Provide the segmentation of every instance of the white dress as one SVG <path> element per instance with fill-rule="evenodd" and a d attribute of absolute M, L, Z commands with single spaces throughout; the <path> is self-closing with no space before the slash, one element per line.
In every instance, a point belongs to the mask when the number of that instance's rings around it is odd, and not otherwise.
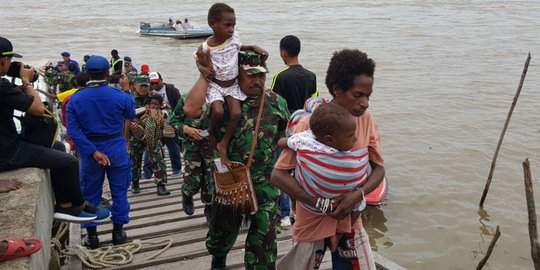
<path fill-rule="evenodd" d="M 221 81 L 229 81 L 237 78 L 239 74 L 238 69 L 238 54 L 242 46 L 238 32 L 235 31 L 232 37 L 220 45 L 214 47 L 208 46 L 207 41 L 204 42 L 202 46 L 204 52 L 210 51 L 213 67 L 216 73 L 215 78 Z M 240 90 L 237 79 L 233 85 L 226 87 L 222 87 L 214 82 L 210 82 L 206 98 L 207 103 L 211 103 L 218 100 L 223 102 L 225 96 L 231 96 L 236 99 L 242 101 L 248 97 Z"/>

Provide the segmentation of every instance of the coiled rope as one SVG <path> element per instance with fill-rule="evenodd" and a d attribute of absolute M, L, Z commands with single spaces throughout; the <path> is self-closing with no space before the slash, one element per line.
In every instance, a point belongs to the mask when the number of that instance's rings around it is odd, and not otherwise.
<path fill-rule="evenodd" d="M 134 254 L 141 250 L 143 245 L 154 246 L 162 246 L 164 247 L 151 256 L 145 257 L 142 261 L 153 259 L 160 255 L 172 246 L 173 240 L 171 239 L 156 241 L 143 240 L 137 239 L 131 242 L 120 245 L 111 245 L 92 250 L 80 245 L 75 245 L 68 249 L 63 249 L 59 240 L 68 230 L 68 226 L 67 223 L 62 223 L 56 235 L 51 240 L 51 247 L 65 256 L 77 256 L 86 267 L 93 269 L 99 269 L 129 264 L 133 262 Z"/>

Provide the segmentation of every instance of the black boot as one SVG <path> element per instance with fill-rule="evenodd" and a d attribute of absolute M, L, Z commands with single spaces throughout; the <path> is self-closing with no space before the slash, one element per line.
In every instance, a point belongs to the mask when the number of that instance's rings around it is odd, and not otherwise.
<path fill-rule="evenodd" d="M 83 244 L 86 247 L 90 249 L 95 249 L 99 247 L 99 241 L 96 227 L 90 227 L 86 228 L 87 232 L 87 236 L 86 239 Z"/>
<path fill-rule="evenodd" d="M 125 243 L 127 240 L 127 235 L 125 231 L 123 229 L 123 224 L 113 224 L 112 239 L 113 245 L 119 245 Z"/>
<path fill-rule="evenodd" d="M 184 212 L 188 215 L 193 215 L 194 211 L 194 207 L 193 198 L 184 194 L 184 192 L 182 192 L 182 208 Z"/>
<path fill-rule="evenodd" d="M 212 256 L 211 269 L 212 270 L 226 270 L 226 256 L 220 257 Z"/>
<path fill-rule="evenodd" d="M 132 181 L 131 190 L 131 191 L 133 194 L 137 194 L 141 192 L 140 191 L 139 181 Z"/>
<path fill-rule="evenodd" d="M 165 186 L 166 185 L 158 185 L 157 188 L 157 195 L 159 196 L 163 196 L 170 195 L 170 191 L 167 190 Z"/>

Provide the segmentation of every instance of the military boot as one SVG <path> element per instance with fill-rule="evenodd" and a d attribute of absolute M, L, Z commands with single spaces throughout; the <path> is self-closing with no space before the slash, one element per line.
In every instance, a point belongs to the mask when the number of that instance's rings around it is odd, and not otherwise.
<path fill-rule="evenodd" d="M 139 181 L 132 181 L 131 190 L 131 191 L 133 194 L 137 194 L 140 193 L 140 188 Z"/>
<path fill-rule="evenodd" d="M 166 185 L 158 185 L 157 188 L 157 195 L 159 196 L 163 196 L 170 195 L 170 191 L 167 190 L 165 186 Z"/>
<path fill-rule="evenodd" d="M 220 257 L 212 256 L 211 266 L 211 270 L 226 270 L 226 256 Z"/>
<path fill-rule="evenodd" d="M 188 196 L 183 193 L 185 192 L 182 192 L 182 208 L 184 212 L 188 215 L 193 215 L 194 211 L 194 206 L 193 197 Z"/>
<path fill-rule="evenodd" d="M 127 240 L 127 235 L 125 231 L 123 229 L 123 224 L 113 224 L 112 239 L 113 245 L 119 245 L 125 243 Z"/>
<path fill-rule="evenodd" d="M 87 229 L 86 227 L 87 233 L 87 235 L 83 245 L 84 246 L 90 249 L 95 249 L 99 247 L 99 240 L 97 232 L 97 227 L 88 227 Z"/>

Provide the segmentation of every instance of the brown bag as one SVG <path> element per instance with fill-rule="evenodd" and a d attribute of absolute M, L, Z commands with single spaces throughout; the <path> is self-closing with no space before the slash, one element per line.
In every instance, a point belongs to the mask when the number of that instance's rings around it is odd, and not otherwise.
<path fill-rule="evenodd" d="M 168 138 L 175 138 L 176 136 L 176 132 L 174 128 L 169 124 L 165 123 L 164 125 L 163 132 L 163 137 Z"/>
<path fill-rule="evenodd" d="M 256 195 L 250 173 L 250 169 L 253 159 L 254 150 L 257 143 L 258 132 L 266 95 L 263 90 L 262 95 L 251 146 L 247 166 L 239 162 L 233 162 L 231 166 L 228 166 L 228 171 L 222 173 L 218 172 L 214 164 L 214 177 L 216 189 L 216 194 L 214 202 L 214 210 L 225 217 L 232 218 L 234 220 L 239 216 L 246 216 L 255 214 L 258 210 L 258 205 Z"/>

